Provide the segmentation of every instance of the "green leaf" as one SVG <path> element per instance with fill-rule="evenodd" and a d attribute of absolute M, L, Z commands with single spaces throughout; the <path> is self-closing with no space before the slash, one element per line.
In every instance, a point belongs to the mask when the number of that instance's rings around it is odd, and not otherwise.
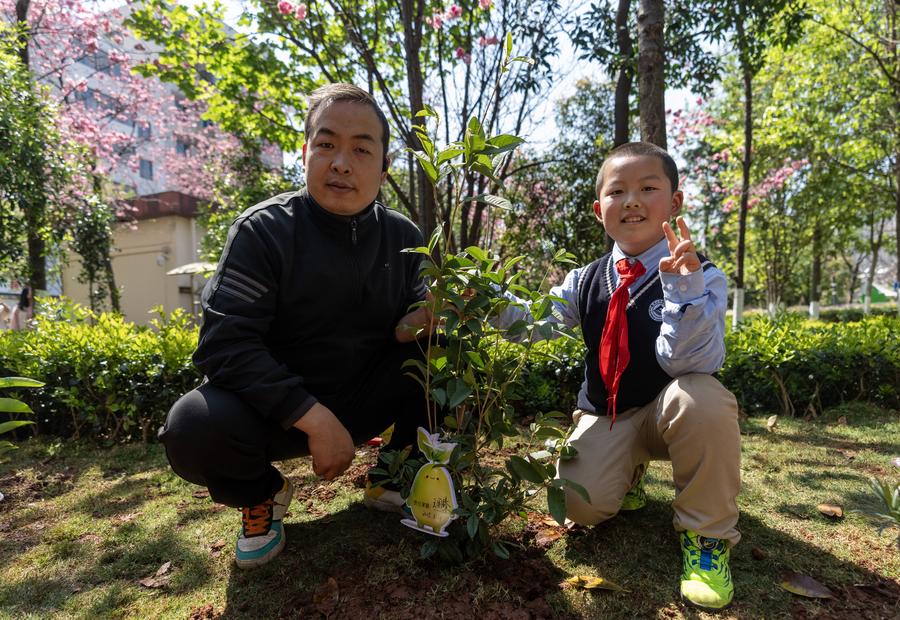
<path fill-rule="evenodd" d="M 470 196 L 463 199 L 463 202 L 474 201 L 486 204 L 490 206 L 506 210 L 512 210 L 513 206 L 511 202 L 507 199 L 496 195 L 488 194 L 480 194 L 478 195 Z"/>
<path fill-rule="evenodd" d="M 46 384 L 43 382 L 28 378 L 22 377 L 4 377 L 0 379 L 0 389 L 4 388 L 19 387 L 41 387 Z"/>
<path fill-rule="evenodd" d="M 438 119 L 440 118 L 438 114 L 432 107 L 425 103 L 422 110 L 418 111 L 415 115 L 417 117 L 432 117 Z"/>
<path fill-rule="evenodd" d="M 588 493 L 586 489 L 580 484 L 568 479 L 560 478 L 559 480 L 561 481 L 564 487 L 569 489 L 573 491 L 579 495 L 586 503 L 590 503 L 590 498 Z"/>
<path fill-rule="evenodd" d="M 420 559 L 426 559 L 435 554 L 438 550 L 438 542 L 434 540 L 430 540 L 425 542 L 420 549 Z"/>
<path fill-rule="evenodd" d="M 513 150 L 526 141 L 522 138 L 517 136 L 506 134 L 501 134 L 488 140 L 485 147 L 481 152 L 490 155 L 495 155 L 505 153 Z"/>
<path fill-rule="evenodd" d="M 426 175 L 433 184 L 437 183 L 439 175 L 437 170 L 427 155 L 421 151 L 412 151 Z"/>
<path fill-rule="evenodd" d="M 32 411 L 28 405 L 21 401 L 9 398 L 0 398 L 0 412 L 17 413 L 31 413 Z"/>
<path fill-rule="evenodd" d="M 472 389 L 464 382 L 457 379 L 455 386 L 449 398 L 448 407 L 453 408 L 460 404 L 472 393 Z"/>
<path fill-rule="evenodd" d="M 436 163 L 438 166 L 465 153 L 465 148 L 460 147 L 449 146 L 439 152 L 436 159 Z"/>
<path fill-rule="evenodd" d="M 547 492 L 548 504 L 548 508 L 551 515 L 560 525 L 564 525 L 566 516 L 566 502 L 565 493 L 562 489 L 554 487 L 548 487 Z"/>
<path fill-rule="evenodd" d="M 513 41 L 511 32 L 507 32 L 505 41 L 504 50 L 504 64 L 507 64 L 508 60 L 511 56 L 513 44 Z"/>
<path fill-rule="evenodd" d="M 480 353 L 476 351 L 468 350 L 465 353 L 466 358 L 474 365 L 479 369 L 484 369 L 485 363 Z"/>
<path fill-rule="evenodd" d="M 520 456 L 514 455 L 508 459 L 506 464 L 508 469 L 519 478 L 535 484 L 542 484 L 545 480 L 544 476 L 540 473 L 534 465 Z"/>
<path fill-rule="evenodd" d="M 503 544 L 503 543 L 495 541 L 491 545 L 492 550 L 496 556 L 502 559 L 507 559 L 510 557 L 510 553 Z"/>
<path fill-rule="evenodd" d="M 477 534 L 479 526 L 479 520 L 477 515 L 473 514 L 468 518 L 467 525 L 467 532 L 470 538 L 470 539 L 474 539 Z"/>
<path fill-rule="evenodd" d="M 535 65 L 535 59 L 525 56 L 518 56 L 510 59 L 509 62 L 523 62 L 530 65 Z"/>
<path fill-rule="evenodd" d="M 16 428 L 23 427 L 21 426 L 36 424 L 32 421 L 22 420 L 16 420 L 14 421 L 8 421 L 0 424 L 0 434 L 8 432 Z"/>
<path fill-rule="evenodd" d="M 477 260 L 482 261 L 486 261 L 490 260 L 486 252 L 482 249 L 475 245 L 465 248 L 466 252 Z M 464 199 L 463 202 L 465 202 L 472 199 Z"/>

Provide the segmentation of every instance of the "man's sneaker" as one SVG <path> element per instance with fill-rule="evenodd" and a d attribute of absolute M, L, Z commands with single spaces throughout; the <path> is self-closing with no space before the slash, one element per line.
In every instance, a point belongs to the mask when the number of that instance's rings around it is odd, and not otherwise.
<path fill-rule="evenodd" d="M 730 549 L 726 540 L 722 539 L 704 537 L 692 531 L 685 531 L 680 534 L 683 557 L 683 571 L 680 587 L 682 598 L 699 607 L 719 609 L 728 605 L 733 598 L 734 590 L 729 564 Z"/>
<path fill-rule="evenodd" d="M 286 540 L 283 527 L 283 519 L 293 496 L 293 486 L 289 479 L 283 478 L 282 487 L 270 498 L 255 506 L 242 508 L 242 529 L 237 541 L 235 556 L 236 564 L 243 569 L 260 566 L 267 563 L 277 556 L 284 547 Z"/>
<path fill-rule="evenodd" d="M 646 493 L 644 487 L 644 474 L 648 465 L 645 463 L 639 466 L 635 474 L 637 479 L 624 497 L 619 511 L 634 511 L 645 507 L 647 502 Z"/>
<path fill-rule="evenodd" d="M 364 492 L 363 502 L 366 507 L 382 511 L 393 512 L 400 514 L 409 514 L 405 501 L 398 491 L 387 489 L 382 486 L 372 486 L 370 482 L 367 482 Z"/>

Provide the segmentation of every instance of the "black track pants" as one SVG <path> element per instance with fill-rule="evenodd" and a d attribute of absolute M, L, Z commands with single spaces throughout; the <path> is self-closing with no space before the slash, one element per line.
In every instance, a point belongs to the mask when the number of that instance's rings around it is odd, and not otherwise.
<path fill-rule="evenodd" d="M 181 397 L 173 406 L 159 435 L 175 474 L 189 481 L 207 487 L 214 501 L 235 507 L 254 506 L 269 497 L 281 482 L 278 472 L 270 463 L 309 454 L 306 434 L 294 428 L 285 431 L 277 423 L 263 418 L 235 394 L 209 383 L 204 384 Z M 366 372 L 339 394 L 318 394 L 312 386 L 307 387 L 321 403 L 330 409 L 346 427 L 357 444 L 362 443 L 395 424 L 395 428 L 388 448 L 394 449 L 416 444 L 416 427 L 427 427 L 427 409 L 421 385 L 405 374 L 409 369 L 401 369 L 402 362 L 412 358 L 423 358 L 418 346 L 412 343 L 393 347 L 371 364 Z"/>

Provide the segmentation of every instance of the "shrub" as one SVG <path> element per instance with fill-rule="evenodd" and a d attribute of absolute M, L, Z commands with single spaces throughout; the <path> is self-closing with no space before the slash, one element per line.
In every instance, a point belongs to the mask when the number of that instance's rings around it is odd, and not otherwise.
<path fill-rule="evenodd" d="M 816 416 L 824 408 L 850 400 L 864 400 L 892 408 L 900 407 L 900 340 L 896 336 L 900 328 L 900 318 L 889 316 L 871 317 L 859 322 L 827 323 L 808 321 L 796 315 L 784 315 L 774 320 L 758 317 L 746 321 L 739 330 L 726 335 L 727 354 L 724 368 L 720 374 L 722 381 L 737 397 L 743 409 L 749 413 L 758 410 L 777 410 L 786 415 L 809 413 Z"/>
<path fill-rule="evenodd" d="M 50 300 L 39 316 L 34 329 L 4 333 L 0 339 L 0 365 L 12 374 L 32 377 L 46 383 L 44 387 L 21 397 L 30 404 L 36 414 L 39 432 L 75 437 L 91 436 L 110 441 L 141 439 L 145 442 L 162 422 L 169 407 L 179 396 L 199 383 L 200 377 L 189 358 L 196 345 L 197 331 L 183 311 L 177 310 L 167 317 L 162 314 L 147 327 L 137 326 L 112 313 L 95 314 L 74 304 Z"/>

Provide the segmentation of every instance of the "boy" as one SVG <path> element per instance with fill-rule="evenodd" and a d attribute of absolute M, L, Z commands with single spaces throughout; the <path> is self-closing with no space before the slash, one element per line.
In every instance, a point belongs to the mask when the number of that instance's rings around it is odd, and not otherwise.
<path fill-rule="evenodd" d="M 712 375 L 724 362 L 725 275 L 696 252 L 683 219 L 677 218 L 680 241 L 668 221 L 679 213 L 683 199 L 675 163 L 663 149 L 641 141 L 614 148 L 598 171 L 594 214 L 615 243 L 613 251 L 585 267 L 571 271 L 552 293 L 568 302 L 556 304 L 555 315 L 569 326 L 581 325 L 587 347 L 585 380 L 579 393 L 570 443 L 578 450 L 576 458 L 558 462 L 558 476 L 575 481 L 588 489 L 590 503 L 567 491 L 568 518 L 582 525 L 596 525 L 621 511 L 644 507 L 642 475 L 649 460 L 671 460 L 677 496 L 673 503 L 675 529 L 680 532 L 683 561 L 681 595 L 699 607 L 722 608 L 730 602 L 734 593 L 728 563 L 731 546 L 738 542 L 736 497 L 740 486 L 740 439 L 736 399 Z M 505 312 L 504 325 L 523 317 L 521 310 Z"/>
<path fill-rule="evenodd" d="M 282 521 L 293 494 L 293 486 L 270 462 L 311 454 L 315 473 L 329 480 L 345 471 L 355 455 L 355 446 L 395 423 L 391 449 L 415 444 L 415 430 L 428 419 L 423 389 L 400 369 L 403 361 L 420 354 L 412 334 L 431 320 L 424 307 L 407 314 L 409 305 L 426 297 L 426 288 L 419 275 L 420 255 L 401 252 L 404 248 L 422 246 L 422 235 L 412 222 L 375 201 L 388 169 L 389 124 L 371 95 L 349 84 L 332 84 L 310 94 L 302 155 L 307 181 L 305 190 L 280 195 L 247 210 L 232 225 L 218 268 L 202 294 L 204 319 L 193 360 L 208 380 L 174 404 L 160 433 L 173 471 L 185 479 L 208 487 L 212 500 L 242 509 L 242 528 L 236 544 L 236 564 L 243 569 L 268 563 L 286 544 Z M 366 489 L 365 502 L 375 508 L 399 510 L 403 502 L 398 492 L 374 487 Z"/>

